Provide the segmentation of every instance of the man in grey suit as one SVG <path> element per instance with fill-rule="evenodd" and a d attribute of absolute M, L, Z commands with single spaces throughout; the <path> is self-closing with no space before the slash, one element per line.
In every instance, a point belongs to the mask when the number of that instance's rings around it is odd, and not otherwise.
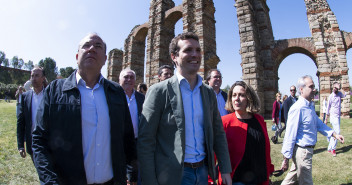
<path fill-rule="evenodd" d="M 37 110 L 41 101 L 43 97 L 43 93 L 45 77 L 45 73 L 43 69 L 39 67 L 35 67 L 31 72 L 31 82 L 34 90 L 30 90 L 24 93 L 20 97 L 21 99 L 19 100 L 17 116 L 17 140 L 19 153 L 23 159 L 25 158 L 27 152 L 31 157 L 33 161 L 32 154 L 33 154 L 32 149 L 32 132 L 35 126 L 35 122 L 36 118 Z M 26 149 L 25 151 L 24 144 L 26 142 Z"/>
<path fill-rule="evenodd" d="M 196 34 L 188 32 L 179 35 L 172 40 L 169 48 L 171 57 L 177 69 L 176 74 L 172 78 L 151 86 L 147 93 L 141 117 L 138 140 L 138 161 L 139 161 L 142 184 L 149 185 L 170 185 L 207 184 L 208 178 L 208 173 L 213 180 L 216 175 L 214 153 L 216 154 L 220 171 L 224 180 L 225 184 L 233 184 L 230 176 L 231 168 L 227 142 L 220 115 L 218 111 L 216 98 L 212 88 L 202 83 L 202 79 L 197 73 L 200 67 L 201 57 L 201 51 L 198 37 Z"/>

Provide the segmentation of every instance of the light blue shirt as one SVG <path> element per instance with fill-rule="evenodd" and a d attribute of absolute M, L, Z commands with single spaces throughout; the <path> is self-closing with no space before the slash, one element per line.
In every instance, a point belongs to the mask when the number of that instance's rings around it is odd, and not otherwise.
<path fill-rule="evenodd" d="M 132 94 L 130 99 L 126 93 L 126 97 L 129 108 L 130 114 L 132 120 L 134 132 L 135 138 L 139 137 L 138 136 L 138 121 L 139 123 L 138 114 L 138 109 L 136 100 L 135 96 L 135 92 L 134 90 Z"/>
<path fill-rule="evenodd" d="M 77 72 L 76 74 L 77 86 L 80 92 L 81 97 L 82 139 L 84 163 L 87 181 L 88 184 L 99 183 L 103 183 L 113 178 L 113 174 L 111 154 L 110 120 L 109 115 L 109 111 L 105 95 L 103 84 L 103 78 L 101 75 L 98 83 L 92 88 L 86 86 L 86 83 Z"/>
<path fill-rule="evenodd" d="M 204 125 L 203 121 L 204 117 L 203 118 L 202 98 L 200 90 L 200 86 L 202 85 L 202 78 L 197 74 L 197 83 L 193 90 L 191 90 L 189 82 L 180 74 L 177 71 L 176 73 L 179 83 L 182 96 L 183 104 L 185 119 L 185 157 L 184 162 L 192 163 L 201 161 L 206 157 L 205 148 Z"/>
<path fill-rule="evenodd" d="M 216 94 L 218 108 L 220 115 L 223 116 L 228 114 L 228 112 L 225 108 L 225 103 L 226 103 L 224 99 L 224 98 L 221 93 L 222 92 L 221 89 L 217 95 L 215 91 L 214 90 L 215 96 Z"/>
<path fill-rule="evenodd" d="M 330 136 L 333 134 L 333 130 L 323 123 L 319 118 L 316 113 L 314 109 L 311 105 L 309 101 L 302 97 L 301 96 L 291 107 L 288 114 L 287 126 L 285 136 L 281 153 L 283 154 L 285 158 L 291 158 L 293 153 L 293 149 L 296 144 L 302 147 L 315 145 L 317 141 L 317 133 L 318 131 L 325 136 Z"/>

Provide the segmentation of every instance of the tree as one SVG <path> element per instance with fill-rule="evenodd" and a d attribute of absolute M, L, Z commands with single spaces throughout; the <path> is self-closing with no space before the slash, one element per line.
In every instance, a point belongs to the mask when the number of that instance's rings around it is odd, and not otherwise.
<path fill-rule="evenodd" d="M 5 59 L 6 58 L 6 54 L 2 51 L 0 51 L 0 67 L 1 65 Z"/>
<path fill-rule="evenodd" d="M 69 76 L 73 73 L 75 69 L 74 69 L 71 67 L 68 67 L 64 68 L 60 68 L 60 74 L 63 78 L 67 78 Z"/>
<path fill-rule="evenodd" d="M 52 58 L 48 57 L 47 58 L 40 60 L 38 65 L 44 69 L 46 76 L 47 79 L 49 83 L 57 78 L 58 72 L 58 70 L 56 66 L 56 63 Z"/>
<path fill-rule="evenodd" d="M 229 84 L 228 86 L 227 84 L 224 89 L 221 90 L 225 92 L 226 92 L 227 94 L 230 88 Z"/>
<path fill-rule="evenodd" d="M 3 65 L 3 66 L 8 67 L 9 67 L 9 60 L 6 58 L 2 61 Z"/>
<path fill-rule="evenodd" d="M 18 56 L 14 56 L 11 60 L 11 64 L 13 68 L 17 69 L 18 67 L 18 59 L 19 61 Z"/>
<path fill-rule="evenodd" d="M 24 64 L 24 68 L 29 70 L 30 71 L 34 68 L 33 61 L 29 60 L 28 62 Z"/>
<path fill-rule="evenodd" d="M 22 69 L 22 68 L 24 64 L 24 62 L 22 58 L 18 59 L 18 69 Z"/>

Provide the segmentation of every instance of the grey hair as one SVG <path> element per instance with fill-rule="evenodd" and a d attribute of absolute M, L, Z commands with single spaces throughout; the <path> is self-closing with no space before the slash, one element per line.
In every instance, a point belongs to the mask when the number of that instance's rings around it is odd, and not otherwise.
<path fill-rule="evenodd" d="M 311 79 L 313 81 L 312 77 L 310 75 L 307 75 L 300 77 L 297 82 L 297 85 L 296 86 L 299 91 L 298 92 L 300 96 L 301 94 L 300 89 L 305 87 L 305 81 L 303 81 L 307 78 Z"/>
<path fill-rule="evenodd" d="M 134 76 L 135 80 L 136 79 L 136 75 L 135 71 L 134 71 L 129 68 L 126 68 L 124 69 L 120 72 L 119 79 L 122 79 L 124 75 L 128 73 L 128 72 L 132 72 Z"/>

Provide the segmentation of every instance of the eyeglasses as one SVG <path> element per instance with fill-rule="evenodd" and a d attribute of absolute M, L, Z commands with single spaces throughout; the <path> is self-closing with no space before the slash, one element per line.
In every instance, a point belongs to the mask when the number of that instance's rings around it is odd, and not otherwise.
<path fill-rule="evenodd" d="M 289 90 L 292 92 L 293 92 L 297 91 L 294 89 Z"/>

